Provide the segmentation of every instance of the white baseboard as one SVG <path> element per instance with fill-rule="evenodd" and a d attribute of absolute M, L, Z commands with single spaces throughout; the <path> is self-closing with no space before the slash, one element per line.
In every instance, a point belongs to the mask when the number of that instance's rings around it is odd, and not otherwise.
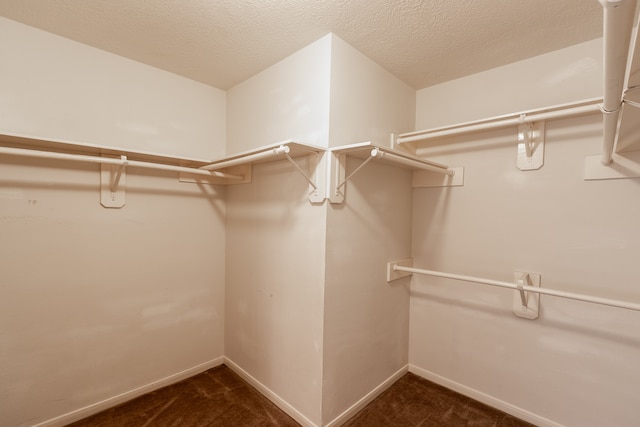
<path fill-rule="evenodd" d="M 304 427 L 318 427 L 318 425 L 311 421 L 286 401 L 225 356 L 224 363 L 226 365 L 242 378 L 250 384 L 273 403 Z M 324 425 L 324 427 L 337 427 L 341 425 L 353 416 L 387 389 L 408 371 L 408 365 L 400 369 L 390 377 L 358 401 L 329 423 Z"/>
<path fill-rule="evenodd" d="M 95 414 L 145 394 L 178 382 L 182 380 L 198 374 L 224 363 L 224 357 L 217 358 L 145 385 L 101 401 L 34 425 L 33 427 L 61 427 Z"/>
<path fill-rule="evenodd" d="M 418 367 L 414 365 L 409 365 L 409 372 L 413 373 L 428 380 L 495 408 L 540 427 L 565 427 L 548 419 L 535 414 L 497 398 L 446 378 L 427 370 Z"/>
<path fill-rule="evenodd" d="M 356 414 L 370 403 L 403 376 L 408 370 L 408 365 L 406 365 L 391 376 L 341 414 L 332 421 L 325 425 L 325 427 L 336 427 L 341 425 Z"/>
<path fill-rule="evenodd" d="M 315 423 L 310 420 L 286 401 L 259 381 L 228 358 L 224 356 L 224 364 L 252 386 L 273 403 L 304 427 L 318 427 Z"/>

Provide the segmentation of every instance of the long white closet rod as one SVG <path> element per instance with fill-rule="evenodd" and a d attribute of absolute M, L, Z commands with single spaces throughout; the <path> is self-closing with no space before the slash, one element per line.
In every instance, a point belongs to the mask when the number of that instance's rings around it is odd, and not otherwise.
<path fill-rule="evenodd" d="M 233 175 L 220 172 L 211 171 L 194 168 L 163 164 L 138 161 L 125 159 L 83 155 L 70 154 L 35 150 L 6 147 L 0 147 L 0 154 L 51 159 L 103 164 L 121 165 L 151 169 L 173 171 L 231 179 L 243 179 L 243 177 L 238 175 Z"/>
<path fill-rule="evenodd" d="M 603 118 L 603 145 L 602 164 L 609 164 L 612 159 L 618 124 L 619 114 L 622 107 L 622 101 L 632 29 L 636 7 L 636 0 L 599 0 L 603 7 L 604 73 L 604 91 L 602 108 Z"/>
<path fill-rule="evenodd" d="M 399 144 L 452 136 L 470 133 L 516 126 L 522 123 L 530 123 L 586 115 L 596 113 L 600 110 L 599 102 L 601 102 L 601 98 L 595 98 L 574 103 L 555 106 L 537 110 L 532 110 L 464 123 L 425 130 L 406 133 L 398 135 L 396 142 Z"/>
<path fill-rule="evenodd" d="M 429 270 L 420 269 L 398 265 L 393 265 L 393 271 L 413 273 L 458 280 L 475 283 L 517 290 L 523 290 L 529 292 L 554 296 L 563 298 L 576 300 L 632 310 L 640 311 L 640 304 L 624 301 L 581 294 L 525 285 L 517 285 L 513 283 L 462 275 L 441 272 Z"/>
<path fill-rule="evenodd" d="M 407 166 L 415 168 L 453 176 L 456 172 L 445 165 L 421 159 L 412 159 L 379 150 L 378 148 L 371 149 L 370 158 L 380 158 L 385 157 L 397 163 L 403 164 Z"/>
<path fill-rule="evenodd" d="M 199 169 L 211 171 L 225 168 L 273 157 L 290 153 L 290 148 L 286 145 L 280 145 L 280 146 L 269 150 L 253 154 L 245 155 L 236 159 L 233 159 L 214 163 L 200 167 Z"/>

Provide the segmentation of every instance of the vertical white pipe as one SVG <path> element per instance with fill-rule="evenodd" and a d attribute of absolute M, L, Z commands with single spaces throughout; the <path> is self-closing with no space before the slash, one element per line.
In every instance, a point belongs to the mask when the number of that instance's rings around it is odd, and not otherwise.
<path fill-rule="evenodd" d="M 599 0 L 603 7 L 604 70 L 604 90 L 602 110 L 603 114 L 603 151 L 602 164 L 609 164 L 612 159 L 617 130 L 619 114 L 622 104 L 622 98 L 625 80 L 629 48 L 636 5 L 636 0 Z"/>

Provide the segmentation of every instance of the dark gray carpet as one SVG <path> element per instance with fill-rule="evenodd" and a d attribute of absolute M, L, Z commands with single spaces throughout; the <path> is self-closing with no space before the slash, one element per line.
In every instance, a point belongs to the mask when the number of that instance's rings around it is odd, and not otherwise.
<path fill-rule="evenodd" d="M 366 407 L 343 425 L 343 427 L 387 427 L 396 426 L 400 427 L 435 426 L 474 427 L 531 427 L 532 425 L 510 415 L 431 382 L 411 373 L 407 373 Z"/>
<path fill-rule="evenodd" d="M 222 365 L 180 382 L 153 392 L 70 425 L 74 427 L 188 427 L 203 426 L 217 427 L 300 426 L 296 422 L 234 373 L 227 367 Z M 345 427 L 383 427 L 452 426 L 485 427 L 530 427 L 530 424 L 414 375 L 409 372 L 356 415 L 345 423 Z"/>

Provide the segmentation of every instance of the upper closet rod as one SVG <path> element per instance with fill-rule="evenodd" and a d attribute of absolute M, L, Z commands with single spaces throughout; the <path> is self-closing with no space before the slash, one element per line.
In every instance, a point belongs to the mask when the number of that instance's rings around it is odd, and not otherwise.
<path fill-rule="evenodd" d="M 286 145 L 280 145 L 280 146 L 269 150 L 253 154 L 242 156 L 238 158 L 214 163 L 200 167 L 199 169 L 210 171 L 221 169 L 247 163 L 264 159 L 290 153 L 290 148 Z"/>
<path fill-rule="evenodd" d="M 612 161 L 614 147 L 617 131 L 619 114 L 622 107 L 623 94 L 631 36 L 636 6 L 636 0 L 599 0 L 603 7 L 604 71 L 604 92 L 602 108 L 603 120 L 603 148 L 602 163 L 606 165 Z"/>
<path fill-rule="evenodd" d="M 399 144 L 426 140 L 488 130 L 498 129 L 513 126 L 517 126 L 523 123 L 529 123 L 585 115 L 595 113 L 601 110 L 599 104 L 603 98 L 595 98 L 578 102 L 539 109 L 474 121 L 431 129 L 401 134 L 398 137 L 396 141 Z"/>
<path fill-rule="evenodd" d="M 240 180 L 244 177 L 237 175 L 233 175 L 220 172 L 211 171 L 194 168 L 163 164 L 138 161 L 116 158 L 72 154 L 24 149 L 5 147 L 0 147 L 0 154 L 14 155 L 18 156 L 75 161 L 90 163 L 121 165 L 152 169 L 182 172 L 192 174 L 204 175 L 229 179 L 236 179 Z"/>
<path fill-rule="evenodd" d="M 512 283 L 481 278 L 470 276 L 453 274 L 429 270 L 420 269 L 394 264 L 392 270 L 397 271 L 406 272 L 446 278 L 512 289 L 548 295 L 598 304 L 638 311 L 640 311 L 640 304 L 624 301 L 598 297 L 532 286 L 526 285 L 519 285 Z"/>

